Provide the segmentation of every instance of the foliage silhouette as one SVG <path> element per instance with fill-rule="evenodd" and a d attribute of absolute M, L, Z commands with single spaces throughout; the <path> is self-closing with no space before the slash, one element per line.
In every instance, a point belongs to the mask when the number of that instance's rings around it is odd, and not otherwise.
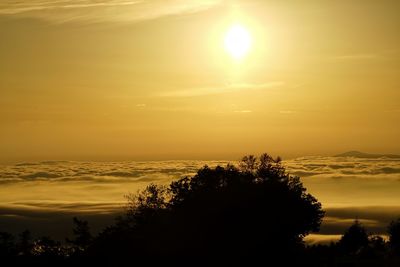
<path fill-rule="evenodd" d="M 74 227 L 73 229 L 73 233 L 75 237 L 75 239 L 71 240 L 67 238 L 66 241 L 74 246 L 77 250 L 81 250 L 82 251 L 86 249 L 90 244 L 93 238 L 90 232 L 90 230 L 89 225 L 87 221 L 81 220 L 74 216 L 73 221 Z"/>
<path fill-rule="evenodd" d="M 388 227 L 389 243 L 390 246 L 394 253 L 400 255 L 400 219 L 398 219 L 396 220 L 391 222 Z"/>
<path fill-rule="evenodd" d="M 31 256 L 33 247 L 33 245 L 31 233 L 29 230 L 26 230 L 19 234 L 19 239 L 16 245 L 16 248 L 20 256 Z"/>
<path fill-rule="evenodd" d="M 369 243 L 369 240 L 368 235 L 366 230 L 359 221 L 357 218 L 352 225 L 348 228 L 339 241 L 339 245 L 345 252 L 353 254 L 360 252 L 360 250 L 367 247 Z"/>
<path fill-rule="evenodd" d="M 304 249 L 303 238 L 312 231 L 318 231 L 324 213 L 319 202 L 311 195 L 307 193 L 299 178 L 287 174 L 279 159 L 275 159 L 264 153 L 260 158 L 245 156 L 237 169 L 234 165 L 218 166 L 216 168 L 202 167 L 194 177 L 185 177 L 173 182 L 167 187 L 151 185 L 137 195 L 128 196 L 129 203 L 126 215 L 115 225 L 106 229 L 89 249 L 89 253 L 110 256 L 103 261 L 124 261 L 134 253 L 136 259 L 145 261 L 148 257 L 165 260 L 170 259 L 176 263 L 188 263 L 207 264 L 218 262 L 247 263 L 249 260 L 267 262 L 284 254 L 293 256 L 284 259 L 296 259 Z"/>
<path fill-rule="evenodd" d="M 12 234 L 5 232 L 0 232 L 0 258 L 8 260 L 8 259 L 12 257 L 16 254 L 15 245 L 15 238 Z"/>

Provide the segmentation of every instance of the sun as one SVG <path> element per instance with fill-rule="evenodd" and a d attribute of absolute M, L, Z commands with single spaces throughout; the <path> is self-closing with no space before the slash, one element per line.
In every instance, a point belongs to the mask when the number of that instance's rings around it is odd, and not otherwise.
<path fill-rule="evenodd" d="M 248 30 L 243 26 L 239 24 L 235 24 L 229 28 L 229 29 L 226 33 L 224 41 L 224 45 L 225 49 L 230 56 L 236 60 L 239 60 L 245 57 L 249 52 L 251 48 L 252 44 L 252 39 L 250 34 Z"/>

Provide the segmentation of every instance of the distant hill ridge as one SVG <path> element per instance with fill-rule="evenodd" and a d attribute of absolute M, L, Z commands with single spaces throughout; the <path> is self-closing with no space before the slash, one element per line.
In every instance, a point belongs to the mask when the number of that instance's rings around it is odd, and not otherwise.
<path fill-rule="evenodd" d="M 336 157 L 347 157 L 366 158 L 400 158 L 400 155 L 390 154 L 375 154 L 365 153 L 358 151 L 350 151 L 340 154 L 333 156 Z"/>

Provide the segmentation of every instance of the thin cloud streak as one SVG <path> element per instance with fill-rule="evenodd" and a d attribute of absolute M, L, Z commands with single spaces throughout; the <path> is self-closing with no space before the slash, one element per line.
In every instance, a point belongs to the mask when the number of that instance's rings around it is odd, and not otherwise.
<path fill-rule="evenodd" d="M 336 57 L 338 59 L 372 59 L 379 58 L 380 56 L 376 54 L 355 54 L 351 55 L 344 55 Z"/>
<path fill-rule="evenodd" d="M 202 96 L 213 95 L 238 92 L 246 90 L 261 90 L 285 86 L 285 82 L 281 81 L 274 81 L 266 83 L 258 84 L 244 83 L 236 84 L 230 84 L 220 87 L 213 87 L 193 88 L 185 90 L 174 91 L 163 93 L 157 96 L 164 97 L 193 97 Z"/>
<path fill-rule="evenodd" d="M 94 3 L 90 1 L 72 1 L 66 0 L 64 1 L 53 1 L 33 2 L 35 1 L 24 3 L 8 3 L 0 4 L 0 14 L 16 14 L 34 11 L 38 11 L 54 9 L 70 9 L 79 8 L 102 7 L 106 7 L 125 6 L 139 4 L 145 1 L 112 1 L 96 2 Z"/>
<path fill-rule="evenodd" d="M 220 0 L 191 1 L 175 0 L 167 1 L 151 0 L 106 0 L 92 1 L 86 0 L 74 1 L 70 0 L 48 1 L 35 0 L 31 1 L 22 1 L 18 3 L 8 0 L 0 4 L 0 15 L 36 18 L 59 23 L 74 21 L 84 21 L 88 22 L 109 21 L 126 22 L 147 20 L 165 16 L 192 13 L 211 8 L 219 4 Z"/>

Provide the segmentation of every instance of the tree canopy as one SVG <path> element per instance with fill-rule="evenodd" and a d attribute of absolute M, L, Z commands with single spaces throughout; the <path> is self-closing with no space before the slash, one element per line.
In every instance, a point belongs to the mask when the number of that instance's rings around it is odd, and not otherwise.
<path fill-rule="evenodd" d="M 369 243 L 368 234 L 366 230 L 359 221 L 359 220 L 356 219 L 352 225 L 348 228 L 339 241 L 339 246 L 345 251 L 349 253 L 356 253 L 360 251 L 361 249 L 366 247 Z"/>
<path fill-rule="evenodd" d="M 244 157 L 237 168 L 231 164 L 224 167 L 219 166 L 212 168 L 204 166 L 193 177 L 185 177 L 173 182 L 167 187 L 152 184 L 138 194 L 128 196 L 127 214 L 119 220 L 118 224 L 104 231 L 99 247 L 110 247 L 103 244 L 112 244 L 112 250 L 122 259 L 127 248 L 138 253 L 138 257 L 166 258 L 181 255 L 182 260 L 189 259 L 200 259 L 205 262 L 218 259 L 226 263 L 228 259 L 235 262 L 249 259 L 266 261 L 282 252 L 294 255 L 303 248 L 303 238 L 312 231 L 318 231 L 324 213 L 318 200 L 307 192 L 298 177 L 290 176 L 282 165 L 279 158 L 275 159 L 264 153 L 258 158 L 251 156 Z M 124 248 L 118 248 L 122 243 Z"/>

